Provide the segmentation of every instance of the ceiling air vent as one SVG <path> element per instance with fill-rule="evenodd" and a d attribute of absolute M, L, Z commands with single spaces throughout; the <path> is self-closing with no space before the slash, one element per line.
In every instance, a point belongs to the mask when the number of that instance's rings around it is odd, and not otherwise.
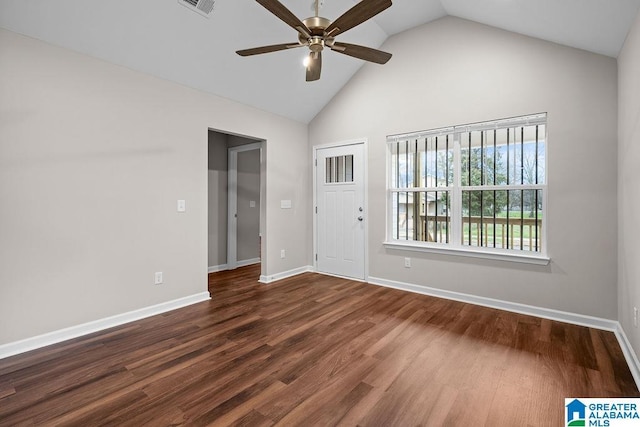
<path fill-rule="evenodd" d="M 212 12 L 215 4 L 215 0 L 178 0 L 178 4 L 179 3 L 192 10 L 203 16 L 208 17 Z"/>

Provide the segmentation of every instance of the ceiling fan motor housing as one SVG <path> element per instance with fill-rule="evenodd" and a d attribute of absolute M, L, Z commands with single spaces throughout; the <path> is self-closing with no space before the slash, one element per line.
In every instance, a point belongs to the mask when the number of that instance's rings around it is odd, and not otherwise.
<path fill-rule="evenodd" d="M 331 21 L 325 18 L 316 16 L 305 19 L 302 21 L 310 31 L 311 36 L 308 40 L 303 34 L 299 33 L 299 42 L 304 45 L 308 45 L 309 49 L 313 52 L 321 52 L 325 45 L 325 30 L 331 23 Z"/>
<path fill-rule="evenodd" d="M 322 36 L 324 35 L 324 31 L 332 22 L 328 19 L 323 17 L 317 16 L 307 18 L 302 21 L 307 27 L 311 31 L 312 35 Z"/>

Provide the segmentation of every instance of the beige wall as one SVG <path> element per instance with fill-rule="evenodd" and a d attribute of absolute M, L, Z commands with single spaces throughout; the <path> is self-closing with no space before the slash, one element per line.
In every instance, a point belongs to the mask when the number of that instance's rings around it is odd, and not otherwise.
<path fill-rule="evenodd" d="M 619 260 L 618 280 L 619 296 L 618 300 L 619 320 L 636 353 L 640 355 L 640 331 L 633 324 L 633 306 L 640 308 L 640 248 L 637 237 L 638 224 L 640 217 L 640 176 L 637 169 L 640 164 L 640 14 L 638 14 L 618 59 L 618 110 L 619 118 L 618 139 L 619 143 L 618 156 L 618 216 L 619 220 L 618 233 L 619 238 L 618 245 Z"/>
<path fill-rule="evenodd" d="M 266 255 L 263 266 L 269 275 L 308 265 L 311 245 L 306 232 L 311 213 L 306 202 L 309 183 L 308 164 L 299 161 L 308 155 L 306 125 L 85 56 L 1 29 L 0 38 L 0 201 L 0 345 L 202 292 L 207 290 L 207 134 L 209 128 L 266 140 L 266 156 L 288 166 L 266 165 Z M 293 199 L 297 209 L 279 210 L 280 199 Z M 153 274 L 163 270 L 165 284 L 153 286 Z M 177 199 L 186 199 L 187 213 L 176 214 Z M 279 259 L 279 248 L 287 248 L 287 259 Z"/>
<path fill-rule="evenodd" d="M 611 319 L 617 319 L 616 282 L 616 180 L 617 72 L 615 59 L 526 37 L 452 17 L 447 17 L 391 37 L 381 48 L 394 56 L 385 66 L 367 64 L 310 124 L 309 135 L 311 145 L 366 138 L 369 142 L 369 225 L 369 276 Z M 548 112 L 548 244 L 551 261 L 550 266 L 541 266 L 385 249 L 382 243 L 385 239 L 386 135 L 535 113 Z M 404 256 L 412 257 L 412 268 L 406 269 L 403 265 Z"/>

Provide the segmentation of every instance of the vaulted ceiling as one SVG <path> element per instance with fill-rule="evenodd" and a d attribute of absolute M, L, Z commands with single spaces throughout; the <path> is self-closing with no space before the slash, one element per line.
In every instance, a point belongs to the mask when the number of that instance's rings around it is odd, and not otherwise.
<path fill-rule="evenodd" d="M 318 82 L 305 82 L 302 60 L 307 53 L 306 49 L 294 49 L 243 58 L 235 54 L 236 50 L 265 45 L 296 42 L 296 32 L 279 20 L 254 0 L 216 0 L 214 11 L 206 18 L 179 4 L 179 0 L 0 0 L 0 27 L 133 69 L 224 97 L 306 123 L 315 116 L 365 63 L 360 60 L 332 52 L 324 53 L 322 76 Z M 451 15 L 527 35 L 613 57 L 617 56 L 640 5 L 639 0 L 395 0 L 393 6 L 369 21 L 341 35 L 339 41 L 377 48 L 390 36 L 447 15 Z M 323 0 L 320 15 L 333 20 L 355 5 L 358 0 Z M 313 16 L 312 0 L 280 0 L 300 19 Z"/>

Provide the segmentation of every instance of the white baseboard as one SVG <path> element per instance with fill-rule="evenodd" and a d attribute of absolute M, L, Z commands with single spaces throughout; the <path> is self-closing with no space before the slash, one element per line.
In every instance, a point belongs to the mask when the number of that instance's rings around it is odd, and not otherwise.
<path fill-rule="evenodd" d="M 131 322 L 180 308 L 210 299 L 209 291 L 200 293 L 132 311 L 78 325 L 37 336 L 14 342 L 0 345 L 0 359 L 8 357 L 54 344 Z"/>
<path fill-rule="evenodd" d="M 617 338 L 635 382 L 640 391 L 640 363 L 633 348 L 632 347 L 620 323 L 618 321 L 615 333 Z"/>
<path fill-rule="evenodd" d="M 624 355 L 637 387 L 640 389 L 640 363 L 621 326 L 618 321 L 534 306 L 450 291 L 374 277 L 369 277 L 368 282 L 372 284 L 430 296 L 508 311 L 587 327 L 614 332 Z"/>
<path fill-rule="evenodd" d="M 261 283 L 267 284 L 272 283 L 276 281 L 295 276 L 307 272 L 311 272 L 315 271 L 313 266 L 309 265 L 283 272 L 270 275 L 261 275 L 259 281 Z"/>
<path fill-rule="evenodd" d="M 252 258 L 254 259 L 250 259 L 239 261 L 237 263 L 237 267 L 242 267 L 257 264 L 261 262 L 261 258 Z"/>
<path fill-rule="evenodd" d="M 252 258 L 254 259 L 250 259 L 239 261 L 237 262 L 236 267 L 242 267 L 257 264 L 261 262 L 261 258 Z M 208 267 L 208 273 L 213 273 L 228 270 L 228 264 L 220 264 L 222 265 L 212 266 Z"/>
<path fill-rule="evenodd" d="M 226 264 L 220 264 L 222 265 L 210 266 L 208 268 L 208 273 L 216 273 L 214 272 L 224 271 L 228 269 L 228 265 Z"/>
<path fill-rule="evenodd" d="M 373 284 L 407 291 L 452 300 L 523 314 L 584 326 L 616 332 L 617 328 L 617 321 L 551 309 L 516 303 L 473 295 L 439 289 L 411 284 L 373 277 L 369 277 L 368 282 Z"/>

